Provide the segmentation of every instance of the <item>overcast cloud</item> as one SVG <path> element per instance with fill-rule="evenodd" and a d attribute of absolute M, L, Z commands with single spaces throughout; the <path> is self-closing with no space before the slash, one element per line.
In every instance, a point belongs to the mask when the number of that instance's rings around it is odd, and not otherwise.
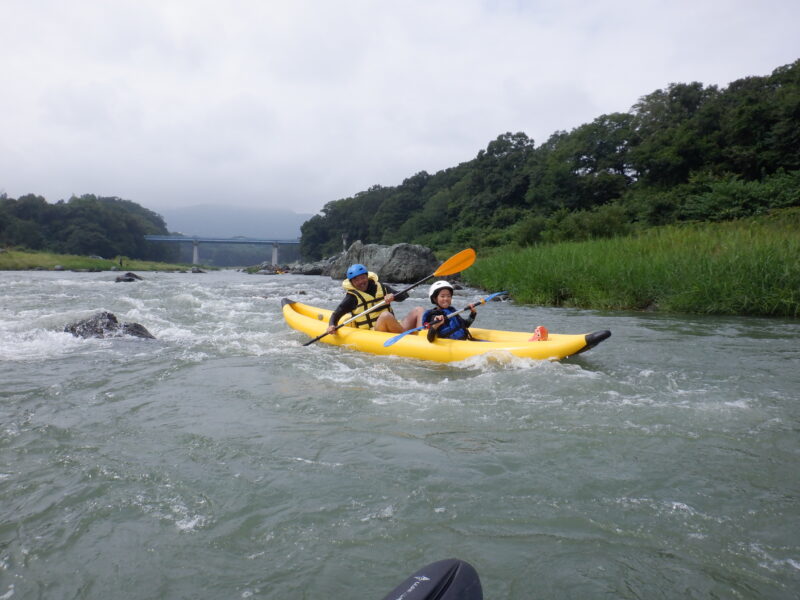
<path fill-rule="evenodd" d="M 86 193 L 127 198 L 153 210 L 200 204 L 289 208 L 297 212 L 318 212 L 326 202 L 353 195 L 375 184 L 393 186 L 422 169 L 432 173 L 468 160 L 504 131 L 524 131 L 540 145 L 556 130 L 570 130 L 604 113 L 627 111 L 641 96 L 674 82 L 724 85 L 747 75 L 763 75 L 800 57 L 800 4 L 797 0 L 549 1 L 499 0 L 307 1 L 95 0 L 1 0 L 0 5 L 0 83 L 0 192 L 15 198 L 31 192 L 53 202 Z"/>

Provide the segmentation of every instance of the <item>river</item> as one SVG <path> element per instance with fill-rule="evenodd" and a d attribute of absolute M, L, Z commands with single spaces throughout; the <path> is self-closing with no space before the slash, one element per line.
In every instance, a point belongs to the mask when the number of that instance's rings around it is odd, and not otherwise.
<path fill-rule="evenodd" d="M 343 294 L 337 282 L 322 277 L 264 276 L 224 271 L 202 274 L 142 273 L 143 282 L 114 283 L 114 273 L 0 272 L 0 599 L 379 599 L 425 563 L 452 557 L 468 561 L 479 572 L 486 600 L 605 598 L 798 598 L 800 584 L 800 321 L 603 312 L 491 303 L 480 308 L 476 326 L 572 333 L 610 329 L 613 337 L 585 354 L 560 362 L 530 361 L 499 356 L 450 365 L 367 355 L 319 343 L 303 348 L 304 336 L 285 326 L 279 304 L 284 296 L 332 309 Z M 79 339 L 63 332 L 64 325 L 100 310 L 143 324 L 156 338 Z M 457 309 L 486 293 L 468 289 L 456 292 Z M 422 286 L 397 311 L 427 303 Z"/>

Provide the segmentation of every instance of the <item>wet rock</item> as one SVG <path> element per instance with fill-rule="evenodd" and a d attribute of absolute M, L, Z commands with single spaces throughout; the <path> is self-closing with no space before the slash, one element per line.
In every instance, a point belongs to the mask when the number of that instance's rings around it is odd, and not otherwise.
<path fill-rule="evenodd" d="M 91 317 L 65 326 L 64 331 L 72 334 L 77 337 L 86 338 L 97 338 L 118 337 L 126 335 L 149 339 L 156 339 L 145 327 L 138 323 L 120 323 L 115 315 L 109 312 L 104 311 L 97 313 Z"/>
<path fill-rule="evenodd" d="M 423 246 L 403 243 L 391 245 L 363 244 L 360 240 L 355 242 L 344 252 L 321 261 L 296 266 L 292 268 L 292 273 L 308 275 L 327 275 L 334 279 L 345 279 L 347 269 L 351 264 L 358 263 L 364 264 L 369 270 L 375 272 L 381 281 L 401 283 L 409 283 L 418 281 L 434 272 L 440 263 L 430 249 Z"/>
<path fill-rule="evenodd" d="M 123 275 L 117 276 L 114 282 L 132 282 L 136 281 L 143 280 L 143 278 L 131 272 L 128 272 Z"/>
<path fill-rule="evenodd" d="M 374 244 L 364 244 L 360 241 L 355 241 L 346 252 L 338 257 L 331 265 L 329 275 L 335 279 L 345 279 L 347 269 L 351 264 L 358 263 L 364 264 L 369 270 L 375 272 L 381 281 L 404 283 L 415 282 L 429 275 L 436 270 L 440 263 L 429 248 L 419 245 L 402 243 L 389 246 Z"/>
<path fill-rule="evenodd" d="M 343 254 L 339 254 L 320 261 L 296 265 L 291 268 L 291 273 L 305 275 L 330 275 L 331 265 Z"/>
<path fill-rule="evenodd" d="M 277 265 L 267 262 L 263 262 L 253 268 L 255 269 L 248 269 L 248 271 L 253 270 L 254 274 L 261 275 L 269 275 L 289 273 L 293 271 L 288 266 L 284 265 Z"/>

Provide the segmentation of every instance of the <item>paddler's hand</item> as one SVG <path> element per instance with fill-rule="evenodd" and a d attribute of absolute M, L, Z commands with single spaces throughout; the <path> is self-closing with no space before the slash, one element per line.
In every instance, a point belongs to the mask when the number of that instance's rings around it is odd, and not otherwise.
<path fill-rule="evenodd" d="M 471 313 L 474 314 L 476 313 L 475 306 L 477 305 L 474 303 L 472 303 L 468 305 Z"/>
<path fill-rule="evenodd" d="M 393 293 L 392 295 L 391 293 L 384 296 L 384 300 L 386 304 L 389 304 L 394 301 L 395 297 Z"/>
<path fill-rule="evenodd" d="M 328 326 L 327 333 L 330 334 L 334 334 L 337 330 L 335 326 L 331 325 Z"/>
<path fill-rule="evenodd" d="M 444 322 L 444 316 L 440 315 L 438 315 L 433 318 L 433 320 L 431 324 L 431 328 L 436 329 L 440 328 L 441 326 Z"/>

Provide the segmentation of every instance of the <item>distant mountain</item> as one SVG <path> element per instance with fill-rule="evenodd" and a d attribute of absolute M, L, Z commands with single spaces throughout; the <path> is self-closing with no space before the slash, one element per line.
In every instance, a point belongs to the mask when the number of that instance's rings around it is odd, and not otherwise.
<path fill-rule="evenodd" d="M 252 208 L 218 205 L 196 205 L 196 206 L 167 209 L 157 211 L 166 221 L 168 230 L 190 236 L 225 237 L 234 237 L 238 236 L 264 238 L 293 239 L 300 237 L 300 226 L 314 215 L 308 214 L 300 214 L 284 209 Z"/>

